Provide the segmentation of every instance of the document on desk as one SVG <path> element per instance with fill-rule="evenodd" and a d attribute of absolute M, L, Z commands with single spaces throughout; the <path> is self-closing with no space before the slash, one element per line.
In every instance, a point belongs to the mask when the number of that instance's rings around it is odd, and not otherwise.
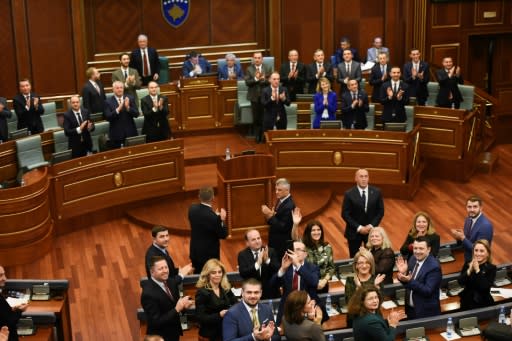
<path fill-rule="evenodd" d="M 16 307 L 22 305 L 22 304 L 26 304 L 28 303 L 28 299 L 24 298 L 19 298 L 7 297 L 6 300 L 8 304 L 12 307 Z"/>
<path fill-rule="evenodd" d="M 387 300 L 382 303 L 382 307 L 385 309 L 390 309 L 398 307 L 396 306 L 398 305 L 394 302 L 390 300 Z"/>
<path fill-rule="evenodd" d="M 452 333 L 451 337 L 448 337 L 446 332 L 442 332 L 440 335 L 446 340 L 449 341 L 459 339 L 461 338 L 461 336 L 454 332 Z"/>
<path fill-rule="evenodd" d="M 506 298 L 512 298 L 512 289 L 500 288 L 492 287 L 490 291 L 492 296 L 500 296 Z"/>

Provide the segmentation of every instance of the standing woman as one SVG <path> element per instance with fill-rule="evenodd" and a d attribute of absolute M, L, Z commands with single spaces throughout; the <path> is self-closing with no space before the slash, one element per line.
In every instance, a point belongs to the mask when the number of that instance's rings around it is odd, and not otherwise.
<path fill-rule="evenodd" d="M 231 286 L 227 278 L 225 267 L 218 259 L 210 259 L 204 265 L 196 285 L 197 289 L 195 298 L 196 310 L 196 314 L 199 324 L 199 340 L 204 341 L 215 341 L 222 340 L 222 320 L 229 307 L 237 302 L 236 298 L 231 291 Z"/>
<path fill-rule="evenodd" d="M 328 292 L 328 282 L 334 274 L 335 270 L 333 259 L 333 253 L 331 245 L 324 241 L 324 230 L 322 224 L 318 221 L 312 219 L 306 226 L 302 239 L 305 245 L 308 254 L 307 261 L 317 265 L 320 270 L 320 277 L 317 289 L 317 293 L 324 293 Z"/>
<path fill-rule="evenodd" d="M 496 266 L 492 264 L 491 251 L 488 241 L 483 239 L 479 239 L 473 245 L 473 255 L 472 260 L 464 264 L 458 279 L 459 284 L 465 288 L 459 295 L 460 297 L 461 310 L 467 310 L 476 308 L 485 307 L 492 305 L 494 301 L 489 291 L 493 285 L 496 275 Z"/>
<path fill-rule="evenodd" d="M 315 114 L 313 122 L 313 128 L 317 130 L 320 126 L 320 120 L 336 120 L 337 102 L 337 97 L 336 92 L 332 91 L 330 82 L 327 78 L 323 77 L 319 79 L 317 86 L 317 93 L 313 96 L 314 104 L 314 110 Z"/>
<path fill-rule="evenodd" d="M 376 227 L 371 229 L 366 246 L 373 255 L 375 264 L 375 274 L 383 274 L 386 276 L 382 283 L 385 284 L 393 284 L 393 269 L 395 262 L 395 256 L 390 241 L 383 227 Z"/>
<path fill-rule="evenodd" d="M 401 254 L 406 258 L 412 257 L 413 253 L 412 246 L 415 239 L 418 237 L 424 236 L 426 239 L 430 240 L 431 250 L 431 254 L 435 257 L 437 257 L 440 245 L 440 236 L 436 232 L 433 226 L 432 220 L 430 216 L 425 212 L 419 211 L 421 212 L 416 213 L 413 220 L 413 224 L 400 250 Z"/>
<path fill-rule="evenodd" d="M 353 326 L 353 331 L 354 341 L 391 341 L 395 340 L 396 328 L 400 320 L 406 317 L 402 310 L 392 311 L 389 315 L 386 322 L 380 312 L 382 297 L 377 287 L 373 286 L 360 287 L 349 302 L 348 311 L 354 317 Z"/>

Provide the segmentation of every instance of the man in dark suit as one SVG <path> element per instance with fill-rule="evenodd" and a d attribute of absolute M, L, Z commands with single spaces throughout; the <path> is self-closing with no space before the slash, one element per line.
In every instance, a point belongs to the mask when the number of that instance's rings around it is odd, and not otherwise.
<path fill-rule="evenodd" d="M 369 175 L 367 169 L 358 169 L 355 174 L 356 185 L 344 193 L 344 197 L 341 214 L 346 224 L 344 235 L 348 242 L 349 252 L 351 259 L 358 252 L 363 242 L 364 246 L 368 240 L 368 235 L 372 228 L 378 226 L 384 215 L 384 205 L 380 190 L 373 186 L 369 186 Z"/>
<path fill-rule="evenodd" d="M 220 239 L 225 239 L 228 234 L 228 230 L 225 224 L 226 212 L 224 208 L 217 212 L 213 210 L 212 206 L 214 195 L 213 187 L 202 187 L 199 191 L 200 204 L 194 204 L 189 208 L 188 217 L 191 229 L 190 249 L 189 253 L 195 273 L 200 273 L 204 265 L 209 259 L 214 258 L 220 259 Z"/>
<path fill-rule="evenodd" d="M 84 85 L 82 89 L 82 106 L 90 112 L 94 114 L 103 112 L 106 98 L 104 88 L 100 80 L 100 73 L 95 67 L 91 67 L 87 69 L 86 74 L 88 81 Z"/>
<path fill-rule="evenodd" d="M 94 130 L 94 124 L 90 119 L 89 111 L 80 108 L 80 99 L 78 95 L 70 97 L 70 103 L 71 107 L 64 115 L 63 125 L 65 134 L 68 138 L 68 148 L 72 150 L 72 158 L 86 156 L 88 152 L 92 152 L 92 146 L 93 146 L 90 132 Z"/>
<path fill-rule="evenodd" d="M 261 283 L 255 279 L 251 278 L 244 281 L 242 285 L 242 300 L 230 308 L 224 316 L 222 324 L 223 332 L 223 341 L 255 341 L 253 340 L 277 341 L 281 339 L 278 333 L 274 320 L 274 315 L 268 304 L 259 303 L 262 294 Z"/>
<path fill-rule="evenodd" d="M 344 59 L 344 51 L 346 50 L 350 50 L 352 54 L 353 58 L 353 60 L 357 62 L 361 62 L 361 59 L 356 48 L 352 47 L 351 48 L 351 43 L 349 38 L 347 37 L 342 37 L 340 40 L 340 46 L 335 52 L 335 56 L 336 64 L 342 63 Z"/>
<path fill-rule="evenodd" d="M 181 282 L 185 275 L 187 275 L 193 271 L 191 262 L 182 268 L 176 268 L 172 259 L 167 249 L 169 242 L 170 237 L 169 232 L 167 227 L 157 225 L 152 228 L 152 237 L 153 241 L 151 246 L 147 249 L 145 257 L 146 271 L 148 279 L 151 277 L 151 262 L 152 258 L 157 256 L 162 257 L 166 260 L 168 266 L 169 272 L 169 276 L 175 279 L 178 284 Z"/>
<path fill-rule="evenodd" d="M 463 100 L 462 95 L 457 85 L 464 83 L 459 66 L 454 66 L 452 57 L 446 57 L 442 59 L 443 68 L 436 71 L 436 75 L 439 83 L 439 92 L 436 101 L 436 105 L 440 107 L 460 109 L 460 104 Z"/>
<path fill-rule="evenodd" d="M 191 51 L 187 57 L 187 59 L 183 62 L 182 71 L 182 76 L 185 78 L 193 78 L 199 75 L 203 74 L 207 74 L 211 72 L 211 65 L 208 60 L 201 56 L 201 54 L 195 51 Z"/>
<path fill-rule="evenodd" d="M 382 85 L 380 93 L 381 102 L 383 105 L 382 121 L 384 124 L 388 122 L 406 122 L 407 119 L 405 107 L 409 102 L 408 89 L 408 85 L 404 82 L 400 80 L 401 73 L 400 68 L 395 66 L 391 68 L 390 75 L 391 79 L 383 84 Z"/>
<path fill-rule="evenodd" d="M 280 79 L 283 86 L 286 87 L 291 101 L 296 101 L 296 94 L 300 94 L 304 93 L 304 87 L 306 76 L 306 69 L 304 64 L 298 60 L 299 55 L 297 50 L 294 49 L 289 51 L 288 56 L 288 62 L 282 63 L 280 70 Z"/>
<path fill-rule="evenodd" d="M 168 100 L 167 96 L 158 95 L 158 84 L 154 81 L 150 81 L 148 85 L 148 95 L 141 99 L 141 107 L 144 117 L 144 121 L 142 130 L 142 134 L 146 135 L 146 141 L 151 142 L 165 140 L 169 138 L 171 134 L 170 127 L 168 121 L 169 110 L 168 109 Z"/>
<path fill-rule="evenodd" d="M 290 193 L 290 184 L 287 179 L 281 178 L 277 180 L 276 179 L 275 190 L 277 201 L 273 209 L 271 209 L 266 205 L 261 205 L 262 212 L 266 219 L 269 226 L 268 239 L 269 237 L 269 246 L 275 250 L 278 259 L 282 258 L 286 251 L 286 242 L 292 239 L 291 234 L 293 226 L 293 221 L 292 212 L 295 208 L 295 205 Z"/>
<path fill-rule="evenodd" d="M 0 141 L 7 141 L 9 136 L 7 119 L 10 119 L 12 116 L 12 112 L 9 110 L 6 99 L 2 97 L 0 97 Z"/>
<path fill-rule="evenodd" d="M 124 84 L 124 94 L 132 96 L 137 104 L 138 102 L 138 98 L 136 90 L 141 88 L 141 80 L 138 72 L 136 69 L 129 67 L 130 59 L 130 55 L 127 53 L 121 53 L 119 56 L 120 64 L 120 68 L 112 72 L 112 82 L 119 81 Z"/>
<path fill-rule="evenodd" d="M 287 127 L 287 118 L 285 106 L 290 106 L 290 99 L 287 88 L 280 86 L 280 78 L 279 73 L 275 72 L 270 75 L 270 86 L 263 89 L 261 96 L 261 101 L 264 107 L 263 124 L 263 131 L 272 130 L 275 128 L 279 130 L 285 130 Z"/>
<path fill-rule="evenodd" d="M 351 50 L 347 49 L 343 51 L 343 62 L 339 63 L 337 67 L 338 71 L 337 76 L 338 83 L 342 84 L 341 85 L 340 92 L 340 97 L 346 91 L 348 91 L 348 80 L 355 79 L 358 83 L 358 87 L 362 77 L 362 75 L 360 63 L 353 60 L 353 56 Z"/>
<path fill-rule="evenodd" d="M 422 60 L 419 59 L 421 55 L 419 49 L 413 48 L 410 52 L 411 61 L 406 63 L 404 66 L 404 81 L 408 84 L 409 88 L 409 97 L 416 97 L 416 104 L 419 105 L 424 106 L 429 94 L 427 85 L 429 81 L 429 64 Z"/>
<path fill-rule="evenodd" d="M 133 50 L 130 57 L 130 67 L 136 69 L 138 73 L 141 77 L 142 85 L 146 85 L 152 80 L 157 81 L 159 77 L 160 65 L 158 53 L 154 48 L 148 46 L 148 39 L 146 35 L 142 34 L 138 36 L 138 42 L 139 48 Z"/>
<path fill-rule="evenodd" d="M 382 84 L 386 82 L 390 77 L 390 67 L 388 64 L 388 57 L 386 53 L 383 52 L 378 55 L 378 62 L 372 67 L 370 75 L 369 84 L 373 86 L 372 99 L 372 103 L 380 103 L 381 100 L 380 95 Z"/>
<path fill-rule="evenodd" d="M 260 143 L 263 142 L 263 118 L 264 108 L 261 99 L 261 91 L 270 84 L 268 80 L 272 72 L 270 67 L 263 64 L 263 57 L 261 52 L 255 52 L 253 55 L 253 63 L 247 69 L 245 75 L 245 81 L 248 88 L 247 94 L 247 98 L 251 103 L 251 108 L 253 119 L 253 132 L 255 136 L 256 143 Z"/>
<path fill-rule="evenodd" d="M 458 243 L 463 245 L 465 262 L 469 262 L 473 257 L 473 243 L 481 239 L 487 240 L 490 247 L 493 237 L 493 228 L 492 224 L 482 212 L 482 200 L 479 196 L 473 195 L 467 199 L 466 208 L 468 216 L 465 220 L 464 225 L 462 230 L 452 228 L 451 233 L 458 242 Z"/>
<path fill-rule="evenodd" d="M 348 87 L 349 91 L 342 93 L 342 105 L 341 109 L 342 113 L 342 120 L 344 129 L 365 129 L 367 126 L 366 114 L 369 110 L 368 96 L 364 90 L 359 90 L 357 80 L 349 80 Z"/>
<path fill-rule="evenodd" d="M 236 63 L 236 55 L 232 53 L 228 53 L 225 57 L 226 63 L 218 68 L 218 80 L 240 80 L 244 79 L 243 71 L 240 65 Z"/>
<path fill-rule="evenodd" d="M 112 148 L 119 148 L 127 137 L 137 136 L 137 132 L 134 120 L 139 114 L 136 104 L 133 97 L 124 94 L 124 84 L 119 81 L 113 82 L 113 89 L 114 95 L 105 101 L 104 114 L 105 118 L 110 122 L 109 133 L 110 144 Z"/>
<path fill-rule="evenodd" d="M 9 341 L 18 341 L 17 326 L 18 321 L 21 317 L 22 313 L 28 308 L 28 304 L 22 304 L 15 307 L 11 307 L 2 294 L 0 296 L 0 326 L 7 326 L 9 329 Z M 4 289 L 7 279 L 4 268 L 0 264 L 0 289 Z"/>
<path fill-rule="evenodd" d="M 23 79 L 19 81 L 19 93 L 13 98 L 13 105 L 17 118 L 17 129 L 27 128 L 31 134 L 37 134 L 44 131 L 42 121 L 40 116 L 44 114 L 44 108 L 38 95 L 32 92 L 31 91 L 31 85 L 29 79 Z"/>
<path fill-rule="evenodd" d="M 142 284 L 141 304 L 147 317 L 147 334 L 156 334 L 162 336 L 165 341 L 177 341 L 183 333 L 181 325 L 180 316 L 184 310 L 189 308 L 193 303 L 189 296 L 180 297 L 178 285 L 173 278 L 169 278 L 169 271 L 166 260 L 161 257 L 154 257 L 151 263 L 151 275 L 150 279 Z"/>
<path fill-rule="evenodd" d="M 314 62 L 308 65 L 307 66 L 307 72 L 308 93 L 313 94 L 317 92 L 317 88 L 318 80 L 323 77 L 327 78 L 330 82 L 332 86 L 334 78 L 333 73 L 333 66 L 329 63 L 324 61 L 325 58 L 324 51 L 320 49 L 317 49 L 314 54 Z"/>
<path fill-rule="evenodd" d="M 245 238 L 247 247 L 238 253 L 238 267 L 240 275 L 243 279 L 255 278 L 261 282 L 263 291 L 262 295 L 262 299 L 275 298 L 280 296 L 279 288 L 271 285 L 270 280 L 272 276 L 276 273 L 280 266 L 280 262 L 273 248 L 267 247 L 262 244 L 262 240 L 258 230 L 250 230 L 245 234 Z"/>
<path fill-rule="evenodd" d="M 442 275 L 441 268 L 439 262 L 434 256 L 430 254 L 431 246 L 428 238 L 423 237 L 419 237 L 414 241 L 413 248 L 414 255 L 410 258 L 408 264 L 400 255 L 396 263 L 398 270 L 397 277 L 406 289 L 406 297 L 405 312 L 408 319 L 413 319 L 439 315 L 441 314 L 439 298 Z"/>

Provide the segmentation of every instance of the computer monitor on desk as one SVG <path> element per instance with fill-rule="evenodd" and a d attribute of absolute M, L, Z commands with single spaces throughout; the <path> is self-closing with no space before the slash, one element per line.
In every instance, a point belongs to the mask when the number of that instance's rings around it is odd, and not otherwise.
<path fill-rule="evenodd" d="M 405 132 L 407 127 L 407 123 L 405 122 L 401 123 L 395 122 L 387 122 L 389 123 L 384 123 L 384 130 L 389 131 L 394 131 Z"/>
<path fill-rule="evenodd" d="M 129 137 L 125 139 L 125 145 L 128 146 L 133 146 L 143 144 L 147 143 L 146 142 L 146 135 L 139 135 L 137 136 Z"/>
<path fill-rule="evenodd" d="M 320 129 L 341 129 L 342 125 L 342 122 L 338 120 L 323 120 L 321 121 L 320 122 Z"/>

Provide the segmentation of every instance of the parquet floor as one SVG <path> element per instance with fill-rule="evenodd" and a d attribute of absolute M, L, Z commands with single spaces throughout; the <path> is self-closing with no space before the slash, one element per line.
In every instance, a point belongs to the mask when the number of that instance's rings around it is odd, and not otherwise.
<path fill-rule="evenodd" d="M 9 278 L 66 278 L 70 280 L 70 294 L 72 326 L 75 341 L 104 340 L 138 340 L 139 326 L 135 312 L 140 305 L 139 278 L 144 275 L 143 257 L 151 240 L 150 231 L 123 218 L 92 226 L 57 238 L 53 251 L 32 264 L 6 268 Z M 507 231 L 512 220 L 512 177 L 512 145 L 502 145 L 494 148 L 493 152 L 499 152 L 500 158 L 492 175 L 476 173 L 469 183 L 461 184 L 443 180 L 426 179 L 412 201 L 385 199 L 385 215 L 382 224 L 389 232 L 394 248 L 399 248 L 411 223 L 412 216 L 419 210 L 425 210 L 431 214 L 443 242 L 451 241 L 448 229 L 461 226 L 465 215 L 465 199 L 472 193 L 480 194 L 484 201 L 484 211 L 493 223 L 495 231 L 493 247 L 494 263 L 501 263 L 512 261 L 508 247 L 512 244 L 512 235 Z M 326 229 L 326 239 L 333 245 L 335 259 L 347 258 L 348 254 L 346 242 L 343 236 L 344 224 L 340 216 L 342 196 L 338 194 L 317 218 L 323 223 Z M 243 240 L 229 240 L 222 243 L 221 259 L 230 271 L 236 269 L 236 254 L 244 245 Z M 189 240 L 187 236 L 172 236 L 170 252 L 176 264 L 188 263 L 188 248 Z M 163 210 L 159 213 L 162 217 L 186 215 L 187 202 L 177 204 L 175 211 Z"/>

